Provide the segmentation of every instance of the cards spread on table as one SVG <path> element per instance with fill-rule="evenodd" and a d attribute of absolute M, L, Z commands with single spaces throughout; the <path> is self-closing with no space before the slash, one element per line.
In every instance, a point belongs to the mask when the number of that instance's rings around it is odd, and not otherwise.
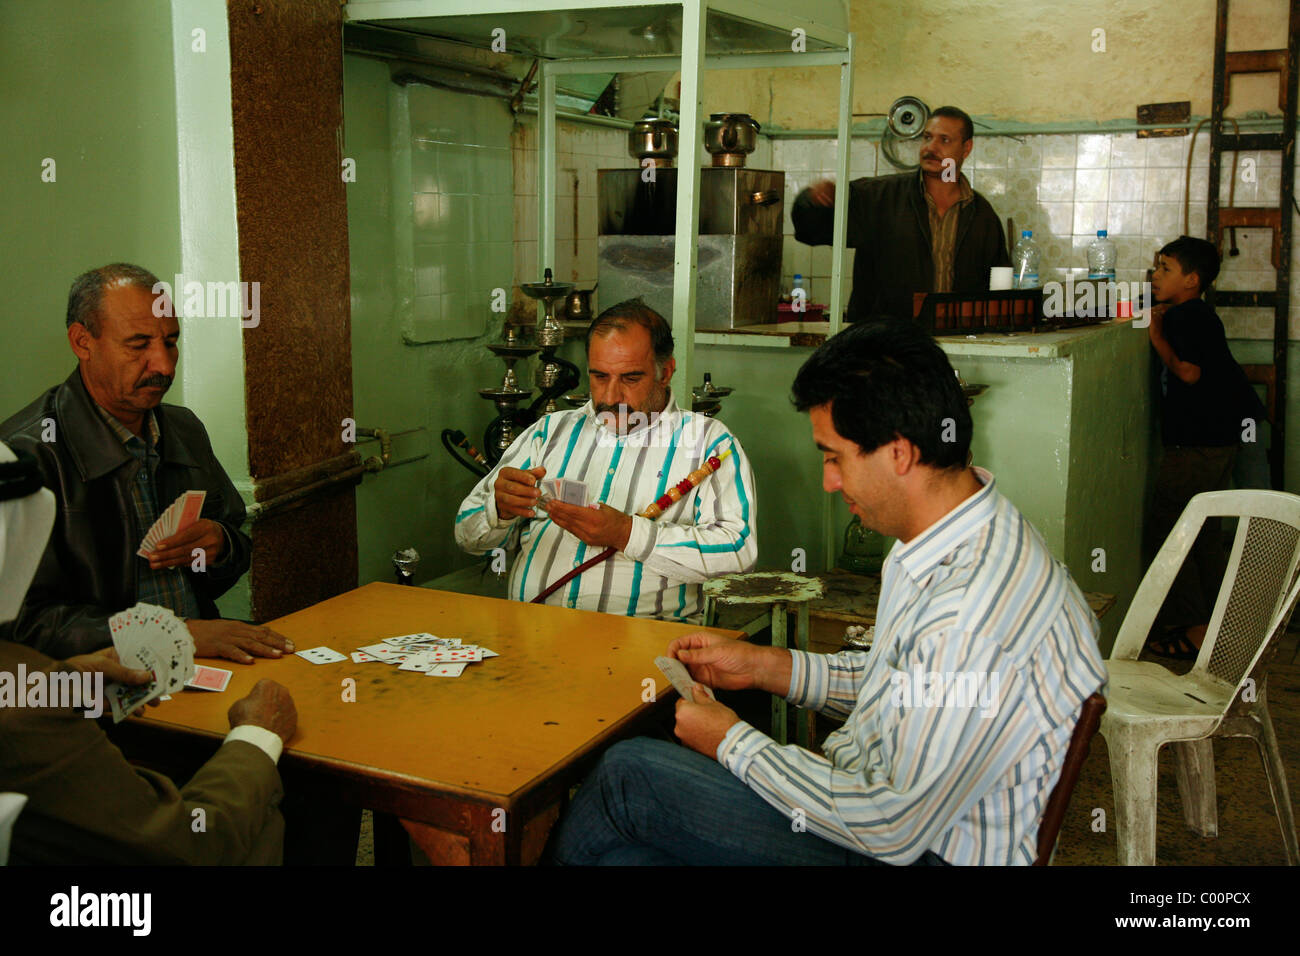
<path fill-rule="evenodd" d="M 140 706 L 164 695 L 179 691 L 195 674 L 193 639 L 182 621 L 166 608 L 141 603 L 109 618 L 110 633 L 120 661 L 127 668 L 151 671 L 154 680 L 146 685 L 129 686 L 111 681 L 105 688 L 114 720 L 117 724 Z"/>
<path fill-rule="evenodd" d="M 695 702 L 692 686 L 698 686 L 710 700 L 716 699 L 711 688 L 695 680 L 691 676 L 687 668 L 678 660 L 663 656 L 655 658 L 655 663 L 672 684 L 682 698 L 689 702 Z"/>
<path fill-rule="evenodd" d="M 543 479 L 539 486 L 542 492 L 542 498 L 538 500 L 543 504 L 552 499 L 556 499 L 576 506 L 585 507 L 588 503 L 588 489 L 585 483 L 571 479 Z"/>
<path fill-rule="evenodd" d="M 150 528 L 137 551 L 138 555 L 147 559 L 158 543 L 193 524 L 200 516 L 206 493 L 206 491 L 186 491 L 164 511 Z"/>
<path fill-rule="evenodd" d="M 351 658 L 354 663 L 379 663 L 397 666 L 397 670 L 440 677 L 459 677 L 467 665 L 480 662 L 490 657 L 498 657 L 498 653 L 488 648 L 464 644 L 460 638 L 442 638 L 426 631 L 381 639 L 378 643 L 361 647 L 352 653 Z M 300 656 L 313 652 L 299 652 Z"/>

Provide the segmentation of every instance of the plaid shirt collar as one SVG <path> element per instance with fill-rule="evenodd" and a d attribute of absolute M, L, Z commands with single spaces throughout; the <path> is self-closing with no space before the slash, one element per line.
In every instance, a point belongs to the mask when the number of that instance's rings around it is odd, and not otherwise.
<path fill-rule="evenodd" d="M 157 453 L 160 436 L 160 431 L 152 408 L 145 413 L 145 434 L 148 440 L 146 445 L 145 440 L 136 435 L 113 415 L 96 403 L 92 403 L 96 411 L 119 440 L 130 449 L 133 439 L 141 442 L 147 452 Z"/>

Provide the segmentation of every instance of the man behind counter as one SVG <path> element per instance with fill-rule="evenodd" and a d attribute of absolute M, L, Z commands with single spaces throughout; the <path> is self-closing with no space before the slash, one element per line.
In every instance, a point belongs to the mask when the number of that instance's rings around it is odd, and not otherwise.
<path fill-rule="evenodd" d="M 955 107 L 947 106 L 934 110 L 922 136 L 920 172 L 857 179 L 851 182 L 846 230 L 846 245 L 856 249 L 852 290 L 846 318 L 853 323 L 874 314 L 913 315 L 913 292 L 980 292 L 988 289 L 990 267 L 1010 265 L 1003 229 L 990 203 L 973 189 L 960 169 L 973 148 L 973 126 L 969 115 Z M 791 211 L 796 240 L 812 245 L 832 244 L 835 183 L 825 179 L 802 190 Z"/>

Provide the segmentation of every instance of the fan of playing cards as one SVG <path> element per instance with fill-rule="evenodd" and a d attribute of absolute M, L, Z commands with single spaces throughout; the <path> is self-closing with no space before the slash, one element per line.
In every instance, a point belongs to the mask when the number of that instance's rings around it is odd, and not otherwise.
<path fill-rule="evenodd" d="M 399 670 L 421 673 L 431 677 L 460 677 L 468 664 L 480 662 L 486 658 L 499 656 L 495 651 L 476 645 L 464 645 L 459 638 L 440 638 L 426 631 L 384 639 L 379 643 L 363 647 L 352 653 L 351 660 L 355 663 L 378 662 L 397 666 Z M 296 652 L 297 656 L 315 664 L 325 664 L 348 660 L 346 656 L 326 646 Z"/>
<path fill-rule="evenodd" d="M 138 555 L 147 559 L 158 543 L 193 524 L 199 518 L 206 495 L 206 491 L 187 491 L 179 497 L 170 505 L 150 528 L 137 551 Z"/>
<path fill-rule="evenodd" d="M 109 618 L 110 633 L 121 663 L 129 668 L 152 671 L 154 679 L 150 684 L 132 687 L 111 681 L 105 688 L 115 724 L 124 719 L 139 707 L 165 694 L 180 690 L 194 674 L 194 645 L 192 637 L 182 621 L 166 608 L 142 603 Z"/>

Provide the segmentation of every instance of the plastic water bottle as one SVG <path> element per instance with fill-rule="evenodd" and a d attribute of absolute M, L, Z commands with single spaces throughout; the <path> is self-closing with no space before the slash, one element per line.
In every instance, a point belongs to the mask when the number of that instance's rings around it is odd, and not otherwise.
<path fill-rule="evenodd" d="M 1012 257 L 1013 275 L 1013 287 L 1019 289 L 1037 288 L 1039 284 L 1040 251 L 1033 239 L 1031 230 L 1023 230 L 1020 238 L 1014 248 Z"/>
<path fill-rule="evenodd" d="M 1088 252 L 1089 279 L 1115 280 L 1116 274 L 1117 251 L 1114 242 L 1109 240 L 1107 230 L 1097 230 L 1097 238 L 1089 245 Z"/>

